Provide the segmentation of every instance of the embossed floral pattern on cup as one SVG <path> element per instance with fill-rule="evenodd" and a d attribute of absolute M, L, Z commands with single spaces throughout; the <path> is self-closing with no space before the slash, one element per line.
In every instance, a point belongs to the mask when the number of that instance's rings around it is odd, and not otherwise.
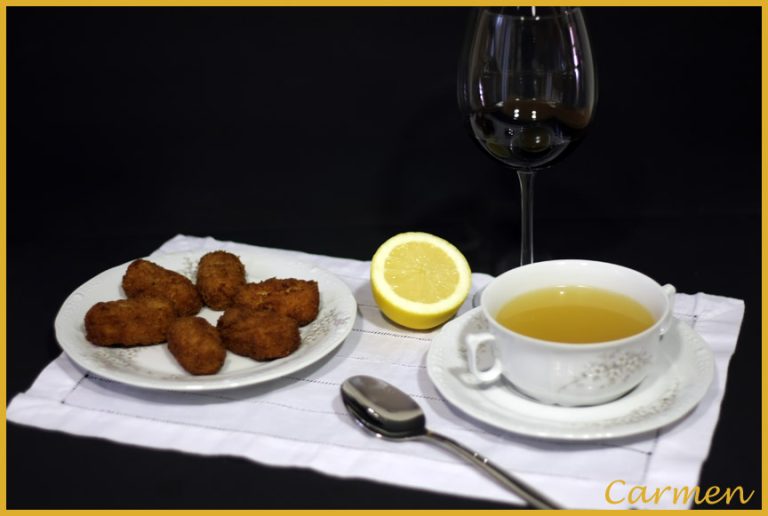
<path fill-rule="evenodd" d="M 617 349 L 605 353 L 595 361 L 587 363 L 581 371 L 577 373 L 573 380 L 560 387 L 560 391 L 571 389 L 580 389 L 599 390 L 609 388 L 627 381 L 631 377 L 648 366 L 653 358 L 647 350 Z"/>

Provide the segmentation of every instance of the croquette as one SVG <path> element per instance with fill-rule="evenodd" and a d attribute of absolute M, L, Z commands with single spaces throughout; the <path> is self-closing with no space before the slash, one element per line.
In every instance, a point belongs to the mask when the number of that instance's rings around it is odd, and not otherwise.
<path fill-rule="evenodd" d="M 232 304 L 233 297 L 246 282 L 245 267 L 237 256 L 225 251 L 213 251 L 202 256 L 198 264 L 196 284 L 198 291 L 202 297 L 204 303 L 209 307 L 215 310 L 224 310 Z"/>
<path fill-rule="evenodd" d="M 271 278 L 258 283 L 248 283 L 240 289 L 234 299 L 233 304 L 256 310 L 270 310 L 295 319 L 301 327 L 311 323 L 317 316 L 319 309 L 319 293 L 317 281 L 311 280 Z"/>
<path fill-rule="evenodd" d="M 191 316 L 176 319 L 170 326 L 168 333 L 168 349 L 178 362 L 185 370 L 194 375 L 207 375 L 217 373 L 222 367 L 225 361 L 226 351 L 222 343 L 217 329 L 202 317 Z"/>
<path fill-rule="evenodd" d="M 119 300 L 97 303 L 89 309 L 84 318 L 84 323 L 86 334 L 86 339 L 93 344 L 101 346 L 134 346 L 156 344 L 166 341 L 168 330 L 171 324 L 176 318 L 174 307 L 168 299 L 148 296 L 141 296 L 125 300 Z"/>
<path fill-rule="evenodd" d="M 127 297 L 131 298 L 142 295 L 148 295 L 167 298 L 173 303 L 176 313 L 179 317 L 195 315 L 202 309 L 202 300 L 200 295 L 192 282 L 181 274 L 164 268 L 150 261 L 142 259 L 137 259 L 129 265 L 122 279 L 122 287 Z"/>
<path fill-rule="evenodd" d="M 254 311 L 243 307 L 233 306 L 225 311 L 219 319 L 217 325 L 224 346 L 234 353 L 260 361 L 270 360 L 287 356 L 294 352 L 299 346 L 301 341 L 297 322 L 291 318 L 272 311 L 264 310 Z"/>

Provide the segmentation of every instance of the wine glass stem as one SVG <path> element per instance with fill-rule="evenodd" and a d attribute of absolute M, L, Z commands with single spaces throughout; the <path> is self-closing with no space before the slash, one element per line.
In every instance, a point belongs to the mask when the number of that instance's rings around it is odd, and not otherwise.
<path fill-rule="evenodd" d="M 520 184 L 521 198 L 521 265 L 532 264 L 534 260 L 533 245 L 533 189 L 535 172 L 531 170 L 518 170 L 518 176 Z"/>

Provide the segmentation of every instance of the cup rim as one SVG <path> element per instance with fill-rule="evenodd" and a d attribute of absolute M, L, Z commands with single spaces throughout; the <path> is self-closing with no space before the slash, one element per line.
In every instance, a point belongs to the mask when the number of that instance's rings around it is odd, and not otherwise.
<path fill-rule="evenodd" d="M 657 319 L 654 324 L 642 331 L 619 339 L 588 343 L 571 343 L 546 340 L 526 335 L 510 329 L 502 325 L 490 314 L 484 301 L 487 291 L 487 286 L 480 298 L 480 306 L 485 318 L 500 332 L 521 338 L 537 345 L 542 345 L 557 349 L 608 349 L 614 347 L 620 347 L 628 342 L 655 332 L 665 319 L 665 315 L 670 310 L 669 299 L 663 295 L 665 306 L 662 316 Z M 616 268 L 622 269 L 645 278 L 651 282 L 661 290 L 662 286 L 652 278 L 643 273 L 624 266 L 608 262 L 584 259 L 556 259 L 536 262 L 511 269 L 496 277 L 493 281 L 526 267 L 540 266 L 544 264 L 554 264 L 566 262 L 571 263 L 585 263 L 602 266 L 606 265 Z"/>

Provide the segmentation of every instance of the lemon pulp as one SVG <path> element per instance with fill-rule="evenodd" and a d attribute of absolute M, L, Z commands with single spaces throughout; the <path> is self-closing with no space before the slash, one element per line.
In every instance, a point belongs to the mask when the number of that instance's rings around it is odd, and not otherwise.
<path fill-rule="evenodd" d="M 459 275 L 453 261 L 443 250 L 433 244 L 422 242 L 409 242 L 393 249 L 385 263 L 385 278 L 397 294 L 408 300 L 426 303 L 434 303 L 449 296 L 455 289 L 459 279 Z"/>

